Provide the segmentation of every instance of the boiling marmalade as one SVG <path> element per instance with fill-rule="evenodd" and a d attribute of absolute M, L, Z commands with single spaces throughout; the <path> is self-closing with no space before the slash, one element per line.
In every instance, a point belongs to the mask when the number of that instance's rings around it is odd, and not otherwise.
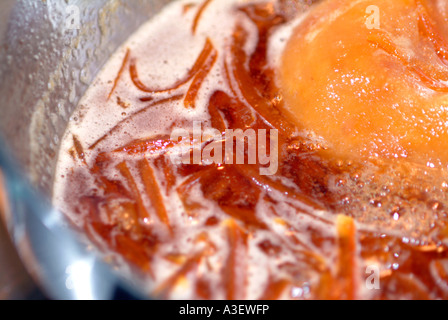
<path fill-rule="evenodd" d="M 448 2 L 443 0 L 369 0 L 277 1 L 207 0 L 174 2 L 134 34 L 110 60 L 86 94 L 72 118 L 61 149 L 54 191 L 54 203 L 119 267 L 140 270 L 148 280 L 142 285 L 152 297 L 176 299 L 448 299 L 448 171 L 447 101 Z M 278 130 L 278 171 L 274 176 L 260 175 L 261 164 L 236 164 L 224 163 L 174 164 L 169 157 L 179 151 L 179 142 L 170 140 L 170 133 L 177 128 L 192 130 L 194 121 L 223 133 L 228 129 Z M 366 23 L 370 5 L 379 9 L 379 26 L 370 29 Z"/>

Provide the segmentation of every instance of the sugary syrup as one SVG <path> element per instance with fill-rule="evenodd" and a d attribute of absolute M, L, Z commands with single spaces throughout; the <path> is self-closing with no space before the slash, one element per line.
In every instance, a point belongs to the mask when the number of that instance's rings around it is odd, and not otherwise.
<path fill-rule="evenodd" d="M 109 258 L 112 264 L 133 266 L 147 275 L 147 293 L 159 298 L 222 299 L 419 299 L 448 298 L 447 201 L 448 176 L 446 170 L 404 161 L 335 157 L 328 157 L 329 144 L 290 118 L 277 75 L 283 49 L 289 37 L 314 7 L 310 3 L 294 1 L 176 1 L 135 33 L 107 64 L 81 102 L 67 130 L 61 150 L 54 191 L 54 202 Z M 170 134 L 175 127 L 191 130 L 194 121 L 200 121 L 204 129 L 213 128 L 223 132 L 227 129 L 278 130 L 279 171 L 273 176 L 259 175 L 260 164 L 175 164 L 169 158 L 177 149 L 177 142 L 170 140 Z"/>

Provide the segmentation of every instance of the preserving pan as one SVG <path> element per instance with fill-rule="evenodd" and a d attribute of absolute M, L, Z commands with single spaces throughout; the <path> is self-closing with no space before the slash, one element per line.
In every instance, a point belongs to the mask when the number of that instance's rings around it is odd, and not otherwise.
<path fill-rule="evenodd" d="M 17 252 L 27 271 L 50 299 L 94 299 L 139 298 L 145 297 L 145 292 L 135 284 L 139 282 L 138 275 L 129 276 L 115 271 L 101 257 L 82 235 L 73 230 L 63 216 L 51 206 L 52 188 L 60 142 L 72 113 L 91 82 L 111 55 L 137 28 L 160 10 L 170 0 L 1 0 L 0 5 L 0 172 L 0 214 Z M 0 261 L 2 266 L 9 261 Z"/>

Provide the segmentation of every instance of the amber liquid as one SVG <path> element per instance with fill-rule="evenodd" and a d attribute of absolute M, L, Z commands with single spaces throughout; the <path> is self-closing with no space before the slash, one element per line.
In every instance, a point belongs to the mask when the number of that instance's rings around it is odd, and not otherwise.
<path fill-rule="evenodd" d="M 90 142 L 82 141 L 75 135 L 68 135 L 72 165 L 64 176 L 63 200 L 69 216 L 98 246 L 123 258 L 148 276 L 150 294 L 163 298 L 185 297 L 199 299 L 343 299 L 448 298 L 446 201 L 447 175 L 445 171 L 388 161 L 351 161 L 327 158 L 325 146 L 302 128 L 295 126 L 285 114 L 281 91 L 276 83 L 275 68 L 269 61 L 268 52 L 271 38 L 276 31 L 304 13 L 301 8 L 291 7 L 287 1 L 260 3 L 235 3 L 228 12 L 237 17 L 230 36 L 222 47 L 216 49 L 213 37 L 204 37 L 203 48 L 187 72 L 166 88 L 149 86 L 143 79 L 139 63 L 145 56 L 135 56 L 131 49 L 126 51 L 117 76 L 108 83 L 103 99 L 116 101 L 127 114 L 126 101 L 137 101 L 146 105 L 116 123 L 106 134 Z M 169 161 L 169 154 L 176 146 L 165 133 L 129 140 L 126 130 L 132 126 L 143 130 L 147 122 L 140 119 L 157 107 L 157 114 L 177 114 L 176 107 L 196 111 L 203 83 L 218 65 L 224 89 L 209 90 L 200 119 L 207 119 L 204 124 L 222 132 L 226 129 L 277 129 L 279 133 L 279 170 L 275 176 L 260 176 L 259 165 L 175 165 Z M 192 35 L 196 35 L 202 19 L 213 6 L 213 0 L 193 5 L 183 5 L 183 14 L 190 17 Z M 380 290 L 366 289 L 367 268 L 373 265 L 379 268 Z M 168 127 L 191 127 L 191 117 L 174 116 Z M 120 86 L 137 88 L 139 94 L 131 98 L 122 96 Z M 256 37 L 249 37 L 256 29 Z"/>

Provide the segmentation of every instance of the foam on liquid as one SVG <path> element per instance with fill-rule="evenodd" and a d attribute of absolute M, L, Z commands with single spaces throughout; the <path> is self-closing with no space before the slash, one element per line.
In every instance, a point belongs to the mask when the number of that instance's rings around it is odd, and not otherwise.
<path fill-rule="evenodd" d="M 207 104 L 211 95 L 215 90 L 230 91 L 223 76 L 224 69 L 223 60 L 219 58 L 203 84 L 194 109 L 186 109 L 181 101 L 175 101 L 150 108 L 134 117 L 129 123 L 125 123 L 99 143 L 95 151 L 89 151 L 89 147 L 103 137 L 122 120 L 136 114 L 149 104 L 138 99 L 146 96 L 133 85 L 128 72 L 124 72 L 111 99 L 106 100 L 128 48 L 137 60 L 140 79 L 143 83 L 161 88 L 169 86 L 184 75 L 194 63 L 202 49 L 208 36 L 220 55 L 225 51 L 237 20 L 249 31 L 249 40 L 245 49 L 250 53 L 254 50 L 257 40 L 257 29 L 243 13 L 233 10 L 236 4 L 249 3 L 244 0 L 212 1 L 200 21 L 196 35 L 191 34 L 191 27 L 196 10 L 203 1 L 177 1 L 166 7 L 163 11 L 140 28 L 110 59 L 80 102 L 79 107 L 72 116 L 61 146 L 54 187 L 54 204 L 81 228 L 85 213 L 74 214 L 68 194 L 75 194 L 84 190 L 67 190 L 69 186 L 66 178 L 71 174 L 75 163 L 69 152 L 73 147 L 73 135 L 79 138 L 86 152 L 87 162 L 92 161 L 99 152 L 111 151 L 134 140 L 170 134 L 173 127 L 180 125 L 175 121 L 183 118 L 187 130 L 194 121 L 201 121 L 205 124 L 210 124 L 210 117 L 207 110 Z M 227 217 L 214 202 L 204 198 L 200 188 L 191 193 L 192 200 L 204 205 L 197 217 L 188 217 L 176 192 L 163 195 L 171 221 L 177 230 L 175 241 L 162 243 L 153 263 L 155 279 L 147 281 L 146 288 L 150 293 L 178 270 L 178 266 L 161 257 L 174 252 L 188 253 L 197 251 L 198 245 L 192 240 L 204 230 L 203 223 L 211 214 L 223 220 Z M 300 271 L 303 262 L 299 261 L 293 250 L 284 250 L 279 254 L 271 257 L 263 253 L 259 246 L 260 242 L 267 241 L 282 246 L 281 236 L 291 231 L 284 224 L 274 219 L 261 197 L 256 210 L 260 220 L 272 226 L 271 231 L 259 230 L 251 235 L 248 242 L 247 299 L 257 299 L 264 290 L 271 275 L 281 276 L 286 270 L 278 266 L 293 265 Z M 314 217 L 297 211 L 303 204 L 292 202 L 278 191 L 270 190 L 268 195 L 277 201 L 282 213 L 282 219 L 295 228 L 295 234 L 301 242 L 325 258 L 330 266 L 336 260 L 335 243 L 335 229 L 328 226 L 334 222 L 334 216 L 325 212 L 314 212 Z M 207 230 L 207 234 L 218 249 L 215 255 L 208 258 L 208 270 L 202 263 L 198 272 L 207 275 L 208 280 L 217 293 L 217 298 L 224 298 L 223 289 L 219 287 L 220 271 L 228 253 L 228 245 L 224 227 L 218 225 Z M 269 59 L 274 68 L 279 65 L 283 48 L 293 29 L 305 15 L 300 15 L 294 20 L 280 27 L 270 38 Z M 334 178 L 335 194 L 339 179 L 345 179 L 347 184 L 354 184 L 353 191 L 362 179 L 366 189 L 360 194 L 353 192 L 353 197 L 358 197 L 367 204 L 372 193 L 387 183 L 389 177 L 384 177 L 374 186 L 368 187 L 369 170 L 367 166 L 355 180 L 350 175 Z M 284 297 L 309 298 L 310 288 L 320 279 L 318 274 L 308 271 L 296 276 L 296 284 Z M 187 278 L 185 283 L 179 284 L 169 297 L 179 299 L 194 297 L 193 279 Z M 371 220 L 362 218 L 365 212 L 354 212 L 354 216 L 360 219 L 359 227 L 369 231 Z M 401 225 L 390 226 L 388 220 L 378 222 L 385 230 L 384 235 L 397 232 Z M 314 234 L 319 234 L 323 241 L 318 248 L 313 241 Z M 156 94 L 161 99 L 175 95 L 177 91 Z M 359 298 L 368 298 L 373 293 L 360 290 Z M 163 174 L 156 172 L 159 182 L 163 181 Z M 143 191 L 142 182 L 137 180 L 138 188 Z M 186 5 L 196 4 L 185 12 Z M 84 176 L 85 180 L 93 182 L 92 177 Z M 110 170 L 111 179 L 118 174 Z M 151 202 L 143 196 L 146 206 Z M 156 221 L 144 221 L 150 225 Z M 159 230 L 162 237 L 166 231 Z M 122 105 L 116 102 L 118 96 Z M 292 183 L 285 179 L 284 184 Z"/>
<path fill-rule="evenodd" d="M 183 76 L 193 64 L 203 47 L 206 37 L 211 38 L 214 46 L 219 53 L 223 53 L 238 18 L 250 32 L 250 38 L 246 49 L 248 53 L 253 51 L 257 41 L 256 28 L 246 19 L 242 19 L 242 13 L 234 14 L 233 7 L 238 3 L 244 3 L 248 1 L 225 1 L 213 1 L 202 18 L 194 37 L 191 32 L 191 26 L 196 7 L 184 14 L 184 5 L 194 3 L 198 6 L 202 1 L 177 1 L 167 6 L 164 10 L 141 27 L 110 59 L 99 74 L 80 102 L 79 106 L 72 116 L 62 143 L 54 186 L 54 204 L 80 227 L 83 223 L 82 216 L 71 214 L 66 193 L 66 178 L 74 164 L 73 159 L 68 152 L 73 146 L 73 135 L 77 136 L 82 143 L 85 150 L 108 132 L 122 120 L 143 108 L 147 103 L 140 102 L 137 98 L 146 96 L 132 84 L 129 74 L 124 72 L 114 94 L 108 102 L 107 97 L 128 48 L 138 60 L 139 76 L 143 83 L 162 88 L 170 85 Z M 223 71 L 222 61 L 218 60 L 202 86 L 195 109 L 186 109 L 180 101 L 154 107 L 138 117 L 137 121 L 125 125 L 98 146 L 100 150 L 105 151 L 119 147 L 133 140 L 170 133 L 172 122 L 179 118 L 209 122 L 209 116 L 206 110 L 208 99 L 215 90 L 230 91 L 222 77 Z M 160 251 L 165 252 L 178 251 L 187 252 L 195 250 L 191 240 L 202 228 L 194 228 L 199 222 L 185 217 L 184 208 L 175 194 L 165 200 L 172 218 L 177 219 L 173 225 L 187 225 L 179 233 L 177 242 L 168 244 Z M 249 245 L 249 257 L 250 265 L 247 298 L 257 298 L 268 276 L 267 270 L 275 267 L 259 251 L 256 245 L 258 238 L 270 237 L 268 233 L 261 236 L 256 235 Z M 148 282 L 149 291 L 161 283 L 176 270 L 176 267 L 161 258 L 155 265 L 156 283 Z M 222 230 L 208 233 L 216 245 L 223 249 L 210 260 L 210 265 L 220 266 L 225 259 L 227 242 Z M 285 36 L 276 36 L 275 47 L 270 58 L 274 61 L 280 60 L 278 46 L 286 44 Z M 193 195 L 207 207 L 208 212 L 218 211 L 216 204 L 203 198 L 200 189 Z M 187 286 L 183 286 L 174 293 L 173 298 L 190 298 L 193 290 Z M 87 159 L 92 159 L 97 152 L 86 151 Z M 125 109 L 116 102 L 118 97 L 129 107 Z M 295 257 L 287 256 L 279 260 L 293 262 Z M 160 98 L 173 96 L 173 92 L 159 94 Z"/>

